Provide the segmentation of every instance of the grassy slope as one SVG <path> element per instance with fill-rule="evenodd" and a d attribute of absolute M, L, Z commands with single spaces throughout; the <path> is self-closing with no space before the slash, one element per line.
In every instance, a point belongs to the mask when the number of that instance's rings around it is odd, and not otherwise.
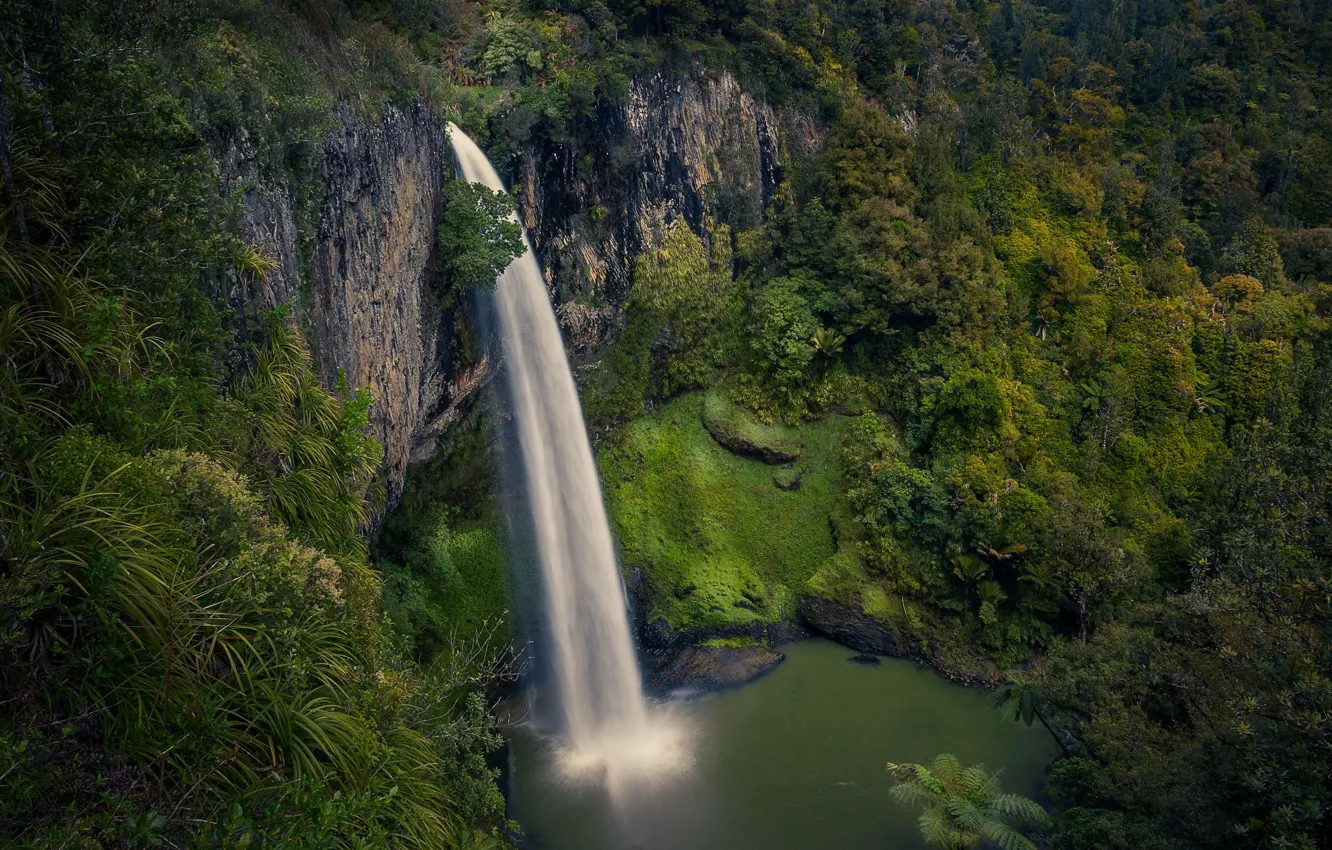
<path fill-rule="evenodd" d="M 797 595 L 835 548 L 828 520 L 841 491 L 840 434 L 843 421 L 834 417 L 797 428 L 775 427 L 780 432 L 805 444 L 796 468 L 802 475 L 799 491 L 782 491 L 773 481 L 782 468 L 732 454 L 718 445 L 702 426 L 700 417 L 704 396 L 695 394 L 675 400 L 651 416 L 641 417 L 624 428 L 615 444 L 603 448 L 599 458 L 607 504 L 626 569 L 641 569 L 653 608 L 649 617 L 662 616 L 677 630 L 731 628 L 757 622 L 771 622 L 793 613 Z M 696 589 L 680 598 L 690 585 Z"/>

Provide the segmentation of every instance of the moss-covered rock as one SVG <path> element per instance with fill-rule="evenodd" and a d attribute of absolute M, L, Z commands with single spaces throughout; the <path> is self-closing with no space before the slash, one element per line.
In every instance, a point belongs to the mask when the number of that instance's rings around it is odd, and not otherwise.
<path fill-rule="evenodd" d="M 787 491 L 795 491 L 799 489 L 801 485 L 801 474 L 797 469 L 784 467 L 773 472 L 773 483 L 779 489 Z"/>
<path fill-rule="evenodd" d="M 703 396 L 701 420 L 707 431 L 718 444 L 735 454 L 760 460 L 769 464 L 780 464 L 794 461 L 800 457 L 803 447 L 800 441 L 787 429 L 763 424 L 716 392 L 709 392 Z"/>
<path fill-rule="evenodd" d="M 954 614 L 893 591 L 886 579 L 868 569 L 839 511 L 829 517 L 839 539 L 839 550 L 827 560 L 805 585 L 797 607 L 804 624 L 836 641 L 866 653 L 911 658 L 926 663 L 947 678 L 963 683 L 991 687 L 999 684 L 999 669 L 977 646 L 961 619 Z"/>

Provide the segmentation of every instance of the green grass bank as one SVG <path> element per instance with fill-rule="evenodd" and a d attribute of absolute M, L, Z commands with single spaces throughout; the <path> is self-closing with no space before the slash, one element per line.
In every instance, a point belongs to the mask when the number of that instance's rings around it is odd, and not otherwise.
<path fill-rule="evenodd" d="M 797 596 L 835 549 L 829 518 L 841 492 L 840 436 L 846 420 L 833 416 L 797 428 L 746 421 L 749 415 L 727 404 L 723 410 L 733 428 L 802 449 L 790 469 L 724 449 L 704 426 L 704 406 L 726 405 L 717 395 L 693 394 L 676 399 L 653 414 L 635 419 L 598 453 L 608 511 L 626 571 L 641 570 L 648 621 L 661 618 L 675 631 L 727 631 L 757 623 L 771 623 L 794 614 Z"/>

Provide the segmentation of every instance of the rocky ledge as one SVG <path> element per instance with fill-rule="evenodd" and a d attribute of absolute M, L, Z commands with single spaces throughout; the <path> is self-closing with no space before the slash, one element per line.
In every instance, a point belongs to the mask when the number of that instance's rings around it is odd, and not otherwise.
<path fill-rule="evenodd" d="M 813 596 L 804 596 L 800 602 L 800 613 L 806 622 L 818 631 L 839 643 L 864 653 L 893 656 L 909 657 L 913 654 L 911 647 L 903 645 L 897 636 L 883 624 L 853 607 L 837 601 Z"/>
<path fill-rule="evenodd" d="M 809 627 L 837 642 L 866 654 L 907 658 L 927 665 L 946 678 L 958 683 L 976 687 L 993 688 L 1002 683 L 999 671 L 992 662 L 983 656 L 955 645 L 951 651 L 945 648 L 950 644 L 942 641 L 923 641 L 916 635 L 903 632 L 890 623 L 867 614 L 855 607 L 839 601 L 816 596 L 803 596 L 799 605 L 800 616 Z"/>
<path fill-rule="evenodd" d="M 690 646 L 678 652 L 664 654 L 650 667 L 648 686 L 655 692 L 662 693 L 683 689 L 710 691 L 746 684 L 771 671 L 786 658 L 785 654 L 764 645 L 755 644 L 738 646 Z"/>

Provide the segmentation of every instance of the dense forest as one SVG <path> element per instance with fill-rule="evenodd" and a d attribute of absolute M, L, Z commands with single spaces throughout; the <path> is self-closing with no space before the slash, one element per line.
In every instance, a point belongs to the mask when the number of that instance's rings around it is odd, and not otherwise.
<path fill-rule="evenodd" d="M 1037 842 L 1058 849 L 1332 848 L 1332 3 L 1322 0 L 549 0 L 192 0 L 52 0 L 5 4 L 0 26 L 0 845 L 23 847 L 505 847 L 491 707 L 496 680 L 510 678 L 484 430 L 470 413 L 388 514 L 379 446 L 366 432 L 375 399 L 366 389 L 321 380 L 297 306 L 239 313 L 224 293 L 269 274 L 275 260 L 240 237 L 236 199 L 220 183 L 221 156 L 242 135 L 265 168 L 307 188 L 334 108 L 372 116 L 418 103 L 472 132 L 504 171 L 538 145 L 580 150 L 635 79 L 661 68 L 724 69 L 779 113 L 808 116 L 819 144 L 784 146 L 774 192 L 758 211 L 719 192 L 707 218 L 666 222 L 658 243 L 633 261 L 633 282 L 582 398 L 612 485 L 637 421 L 691 392 L 774 429 L 841 414 L 840 478 L 830 491 L 839 547 L 809 591 L 864 606 L 928 647 L 934 664 L 975 655 L 1000 672 L 1016 716 L 1050 725 L 1065 753 L 1048 771 L 1049 825 Z M 521 246 L 503 218 L 514 202 L 447 180 L 435 309 L 457 314 Z M 459 591 L 462 561 L 484 564 L 491 583 Z M 618 215 L 609 198 L 585 211 L 591 225 Z M 302 195 L 297 209 L 314 228 L 319 200 Z M 671 626 L 698 625 L 681 602 Z M 465 337 L 458 357 L 481 356 Z"/>

